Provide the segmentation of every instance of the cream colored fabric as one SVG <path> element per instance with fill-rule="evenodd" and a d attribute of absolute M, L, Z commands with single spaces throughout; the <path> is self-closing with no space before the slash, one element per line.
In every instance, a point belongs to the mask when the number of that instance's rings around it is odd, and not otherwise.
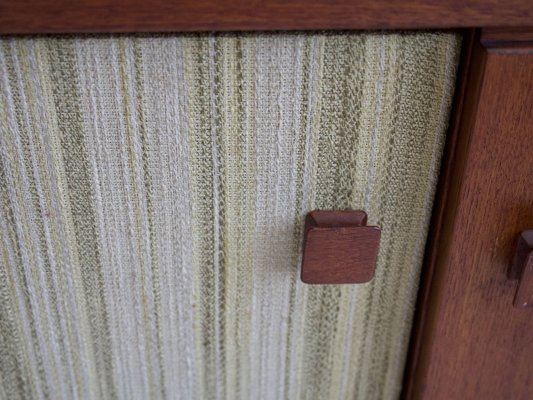
<path fill-rule="evenodd" d="M 455 33 L 409 33 L 269 34 L 2 38 L 0 42 L 0 395 L 1 399 L 394 399 L 399 394 L 422 256 L 452 96 L 460 40 Z M 370 222 L 383 230 L 376 277 L 369 285 L 307 286 L 298 281 L 304 214 L 315 209 L 366 209 Z"/>

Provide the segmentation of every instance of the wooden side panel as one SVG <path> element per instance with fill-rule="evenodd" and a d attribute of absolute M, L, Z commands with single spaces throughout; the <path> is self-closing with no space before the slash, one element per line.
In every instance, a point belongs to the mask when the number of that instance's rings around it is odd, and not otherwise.
<path fill-rule="evenodd" d="M 5 0 L 0 3 L 0 33 L 122 32 L 201 31 L 270 30 L 368 29 L 411 28 L 448 28 L 490 26 L 521 26 L 530 24 L 533 19 L 533 3 L 529 0 L 445 0 L 407 0 L 392 2 L 388 0 L 277 0 L 262 1 L 240 0 L 225 1 L 215 0 L 181 0 L 177 1 L 159 0 L 56 0 L 52 1 L 38 0 Z"/>
<path fill-rule="evenodd" d="M 516 52 L 495 46 L 488 50 L 478 42 L 473 52 L 470 69 L 469 86 L 466 91 L 453 172 L 449 175 L 448 190 L 439 237 L 433 260 L 433 277 L 425 289 L 431 293 L 425 306 L 424 318 L 419 317 L 419 326 L 412 349 L 414 370 L 409 373 L 403 398 L 416 399 L 533 399 L 533 309 L 514 309 L 513 300 L 517 287 L 517 281 L 508 280 L 507 273 L 520 231 L 533 228 L 533 52 L 521 46 Z"/>

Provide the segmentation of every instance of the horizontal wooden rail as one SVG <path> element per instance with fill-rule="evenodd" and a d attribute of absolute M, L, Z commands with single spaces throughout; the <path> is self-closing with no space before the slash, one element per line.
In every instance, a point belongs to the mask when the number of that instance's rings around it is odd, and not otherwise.
<path fill-rule="evenodd" d="M 0 0 L 0 34 L 29 34 L 52 33 L 93 32 L 237 31 L 248 30 L 287 30 L 439 28 L 528 26 L 533 20 L 533 0 L 405 0 L 401 1 L 379 0 L 234 0 L 230 1 L 210 0 L 55 0 Z"/>

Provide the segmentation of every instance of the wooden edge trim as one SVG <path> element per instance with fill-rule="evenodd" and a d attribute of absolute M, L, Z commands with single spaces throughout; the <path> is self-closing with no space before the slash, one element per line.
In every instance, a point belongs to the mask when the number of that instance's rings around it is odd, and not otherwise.
<path fill-rule="evenodd" d="M 509 0 L 504 4 L 499 0 L 407 0 L 396 2 L 385 0 L 272 0 L 261 2 L 246 0 L 221 1 L 217 0 L 181 0 L 177 1 L 159 0 L 77 0 L 5 0 L 0 3 L 0 34 L 84 33 L 131 32 L 177 32 L 269 30 L 414 29 L 438 29 L 497 26 L 519 26 L 530 25 L 533 20 L 533 2 L 529 0 Z"/>
<path fill-rule="evenodd" d="M 491 48 L 526 45 L 532 43 L 533 43 L 533 27 L 521 27 L 507 28 L 497 27 L 495 28 L 486 28 L 482 30 L 480 40 L 484 47 Z"/>
<path fill-rule="evenodd" d="M 423 386 L 426 366 L 423 346 L 430 344 L 434 312 L 438 305 L 435 301 L 430 301 L 430 298 L 437 299 L 435 290 L 438 283 L 437 270 L 439 260 L 446 256 L 447 248 L 442 240 L 453 228 L 457 200 L 462 180 L 467 152 L 470 140 L 471 125 L 478 105 L 479 91 L 483 77 L 486 51 L 479 43 L 480 34 L 478 30 L 471 29 L 465 33 L 464 37 L 450 122 L 442 161 L 440 174 L 423 264 L 414 320 L 404 376 L 401 399 L 408 400 L 415 399 Z"/>

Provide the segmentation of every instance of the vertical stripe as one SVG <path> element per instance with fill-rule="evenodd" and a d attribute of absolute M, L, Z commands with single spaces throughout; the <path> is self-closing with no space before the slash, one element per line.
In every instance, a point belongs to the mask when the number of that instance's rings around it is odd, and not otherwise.
<path fill-rule="evenodd" d="M 82 93 L 84 115 L 83 116 L 85 131 L 93 133 L 85 138 L 91 166 L 91 176 L 94 182 L 97 216 L 96 224 L 99 236 L 98 240 L 102 247 L 101 255 L 102 261 L 105 266 L 103 280 L 106 286 L 104 290 L 108 305 L 109 320 L 114 322 L 110 326 L 110 333 L 113 352 L 113 363 L 114 379 L 117 383 L 117 398 L 136 398 L 131 387 L 128 383 L 128 378 L 135 381 L 138 386 L 141 380 L 133 369 L 133 358 L 140 352 L 132 347 L 135 342 L 129 320 L 134 309 L 125 290 L 121 288 L 130 275 L 121 276 L 124 268 L 131 268 L 133 263 L 124 259 L 123 247 L 119 242 L 121 237 L 126 237 L 123 225 L 125 217 L 121 208 L 123 203 L 120 188 L 110 189 L 112 182 L 122 182 L 120 175 L 120 162 L 116 156 L 126 149 L 119 144 L 117 136 L 121 133 L 116 116 L 116 101 L 113 97 L 103 96 L 102 93 L 114 93 L 108 87 L 113 80 L 112 69 L 110 63 L 112 56 L 111 52 L 114 42 L 98 51 L 98 42 L 92 39 L 77 42 L 77 60 L 80 85 L 86 92 Z M 95 65 L 88 75 L 80 73 L 90 65 Z M 131 279 L 127 285 L 131 287 Z M 99 114 L 101 119 L 96 118 Z"/>
<path fill-rule="evenodd" d="M 84 325 L 84 314 L 78 306 L 77 283 L 80 279 L 80 271 L 75 264 L 70 244 L 72 236 L 66 219 L 68 201 L 60 195 L 65 184 L 62 173 L 64 169 L 60 149 L 60 139 L 55 134 L 57 130 L 53 104 L 47 79 L 48 73 L 46 58 L 41 52 L 40 41 L 31 45 L 28 59 L 31 70 L 30 84 L 35 89 L 31 92 L 35 97 L 34 103 L 38 105 L 37 109 L 31 113 L 36 116 L 35 131 L 35 148 L 41 150 L 35 154 L 35 175 L 42 210 L 45 215 L 44 226 L 50 269 L 51 280 L 58 316 L 58 324 L 61 332 L 62 362 L 66 367 L 65 375 L 70 388 L 65 394 L 73 398 L 89 396 L 88 379 L 87 350 L 82 346 L 81 329 Z M 72 351 L 75 347 L 80 351 Z M 49 214 L 53 218 L 46 218 Z"/>
<path fill-rule="evenodd" d="M 2 137 L 3 141 L 2 146 L 7 152 L 10 146 L 13 153 L 7 155 L 13 159 L 3 158 L 4 168 L 11 207 L 15 216 L 14 226 L 17 236 L 25 286 L 18 284 L 22 289 L 27 291 L 34 332 L 38 342 L 38 350 L 41 358 L 40 365 L 47 391 L 56 386 L 60 389 L 60 396 L 64 395 L 65 391 L 64 383 L 58 375 L 64 371 L 58 366 L 60 356 L 58 326 L 48 323 L 53 316 L 49 299 L 52 294 L 47 288 L 46 272 L 47 268 L 43 252 L 44 245 L 40 239 L 44 236 L 42 224 L 42 219 L 37 219 L 37 213 L 41 211 L 35 186 L 31 184 L 31 163 L 35 156 L 30 152 L 31 146 L 30 131 L 31 129 L 27 98 L 24 88 L 19 50 L 17 46 L 18 42 L 13 40 L 8 43 L 13 72 L 12 82 L 6 84 L 6 91 L 11 85 L 13 96 L 8 91 L 6 105 L 9 128 L 8 135 Z M 20 107 L 15 112 L 15 103 Z"/>
<path fill-rule="evenodd" d="M 238 375 L 240 358 L 238 330 L 243 318 L 245 318 L 240 307 L 238 294 L 241 289 L 246 293 L 247 288 L 241 286 L 241 279 L 247 281 L 244 275 L 248 271 L 243 271 L 240 251 L 242 247 L 241 226 L 244 217 L 243 208 L 243 199 L 238 195 L 254 189 L 247 177 L 247 172 L 244 168 L 243 152 L 245 143 L 241 124 L 243 120 L 242 109 L 239 105 L 242 101 L 242 73 L 239 57 L 239 49 L 242 45 L 241 39 L 234 37 L 217 37 L 217 58 L 220 57 L 219 67 L 216 72 L 216 83 L 218 90 L 216 109 L 219 109 L 220 132 L 217 136 L 217 145 L 224 167 L 219 166 L 221 183 L 220 203 L 226 210 L 221 221 L 221 231 L 220 240 L 221 258 L 220 262 L 224 267 L 222 275 L 225 276 L 223 293 L 220 297 L 224 305 L 224 317 L 222 321 L 225 333 L 223 337 L 225 374 L 224 380 L 225 394 L 222 398 L 239 398 L 239 390 Z"/>
<path fill-rule="evenodd" d="M 86 357 L 94 357 L 95 364 L 91 373 L 96 375 L 95 382 L 99 389 L 91 395 L 101 395 L 107 393 L 112 397 L 114 389 L 112 378 L 110 358 L 111 344 L 108 339 L 109 332 L 105 301 L 102 292 L 103 287 L 102 266 L 99 261 L 99 251 L 97 234 L 93 222 L 95 218 L 92 189 L 87 183 L 91 179 L 84 140 L 84 134 L 78 94 L 72 90 L 78 90 L 79 84 L 76 72 L 74 48 L 72 40 L 61 40 L 53 45 L 49 42 L 45 42 L 48 68 L 50 75 L 51 89 L 60 144 L 60 148 L 66 182 L 65 194 L 70 208 L 69 212 L 72 219 L 76 262 L 81 266 L 81 281 L 85 302 L 84 308 L 88 322 L 90 349 Z"/>
<path fill-rule="evenodd" d="M 222 372 L 217 368 L 215 355 L 217 345 L 215 335 L 215 301 L 219 294 L 215 289 L 216 272 L 214 262 L 214 255 L 218 250 L 214 243 L 214 237 L 218 232 L 218 227 L 215 227 L 213 164 L 213 144 L 212 137 L 210 73 L 208 62 L 209 48 L 207 39 L 187 38 L 184 42 L 185 76 L 185 85 L 187 96 L 187 129 L 189 137 L 189 152 L 191 183 L 193 254 L 193 291 L 195 308 L 194 321 L 195 343 L 198 364 L 195 382 L 198 392 L 198 398 L 207 399 L 216 398 L 218 377 Z"/>
<path fill-rule="evenodd" d="M 214 394 L 216 399 L 224 398 L 225 386 L 224 382 L 225 368 L 225 350 L 223 340 L 225 327 L 223 323 L 225 312 L 224 294 L 225 288 L 224 275 L 226 266 L 224 262 L 224 247 L 225 232 L 224 225 L 225 219 L 224 196 L 224 189 L 225 161 L 221 146 L 223 131 L 223 115 L 219 108 L 221 104 L 220 99 L 221 93 L 221 77 L 217 69 L 220 60 L 219 45 L 213 35 L 208 37 L 208 49 L 209 103 L 209 110 L 211 141 L 212 176 L 213 212 L 213 256 L 214 278 L 214 292 L 212 296 L 214 311 L 214 361 L 215 371 Z"/>
<path fill-rule="evenodd" d="M 35 347 L 38 343 L 33 338 L 31 315 L 28 306 L 29 296 L 24 296 L 24 277 L 18 266 L 25 261 L 25 254 L 19 249 L 18 236 L 21 231 L 19 219 L 20 210 L 17 203 L 10 200 L 14 197 L 15 185 L 10 169 L 10 165 L 14 165 L 13 154 L 9 151 L 11 146 L 7 139 L 13 134 L 18 134 L 18 128 L 13 116 L 13 111 L 11 85 L 8 79 L 8 50 L 3 42 L 4 46 L 0 47 L 0 77 L 1 81 L 0 114 L 1 127 L 0 136 L 1 166 L 0 170 L 1 184 L 0 232 L 2 236 L 2 273 L 7 279 L 2 281 L 2 368 L 1 373 L 3 390 L 13 396 L 27 397 L 29 390 L 34 397 L 41 399 L 44 395 L 44 391 L 39 373 L 39 358 Z M 11 296 L 12 312 L 10 304 L 4 296 Z M 17 372 L 21 373 L 17 378 L 18 382 L 13 380 Z M 19 326 L 15 325 L 17 319 Z"/>
<path fill-rule="evenodd" d="M 160 323 L 160 349 L 162 360 L 163 397 L 172 398 L 193 398 L 194 354 L 192 327 L 192 291 L 190 286 L 192 263 L 192 241 L 190 235 L 191 214 L 186 115 L 186 101 L 184 83 L 183 43 L 181 39 L 160 38 L 152 40 L 142 40 L 140 44 L 143 72 L 142 76 L 147 149 L 148 169 L 153 216 L 152 215 L 154 256 L 153 264 L 158 266 L 160 293 L 156 293 L 156 301 L 160 303 L 157 313 Z M 158 59 L 163 54 L 163 63 Z"/>
<path fill-rule="evenodd" d="M 254 35 L 248 35 L 241 38 L 241 44 L 242 58 L 240 67 L 242 74 L 242 104 L 239 111 L 242 116 L 242 130 L 234 138 L 235 144 L 239 143 L 242 148 L 242 154 L 238 171 L 228 171 L 228 177 L 232 178 L 237 190 L 232 190 L 231 184 L 232 180 L 228 180 L 228 191 L 231 203 L 239 198 L 241 202 L 240 214 L 236 219 L 228 216 L 229 235 L 235 235 L 239 238 L 238 242 L 230 246 L 230 251 L 237 255 L 239 266 L 237 273 L 238 285 L 236 296 L 236 304 L 238 312 L 238 317 L 236 338 L 237 368 L 238 391 L 234 397 L 245 400 L 251 397 L 252 384 L 251 380 L 253 360 L 250 356 L 250 347 L 252 331 L 252 314 L 253 304 L 252 300 L 254 274 L 253 269 L 254 262 L 253 257 L 255 238 L 255 200 L 257 195 L 256 178 L 257 173 L 255 160 L 256 148 L 256 83 L 256 66 L 255 61 L 257 49 L 257 44 Z"/>

